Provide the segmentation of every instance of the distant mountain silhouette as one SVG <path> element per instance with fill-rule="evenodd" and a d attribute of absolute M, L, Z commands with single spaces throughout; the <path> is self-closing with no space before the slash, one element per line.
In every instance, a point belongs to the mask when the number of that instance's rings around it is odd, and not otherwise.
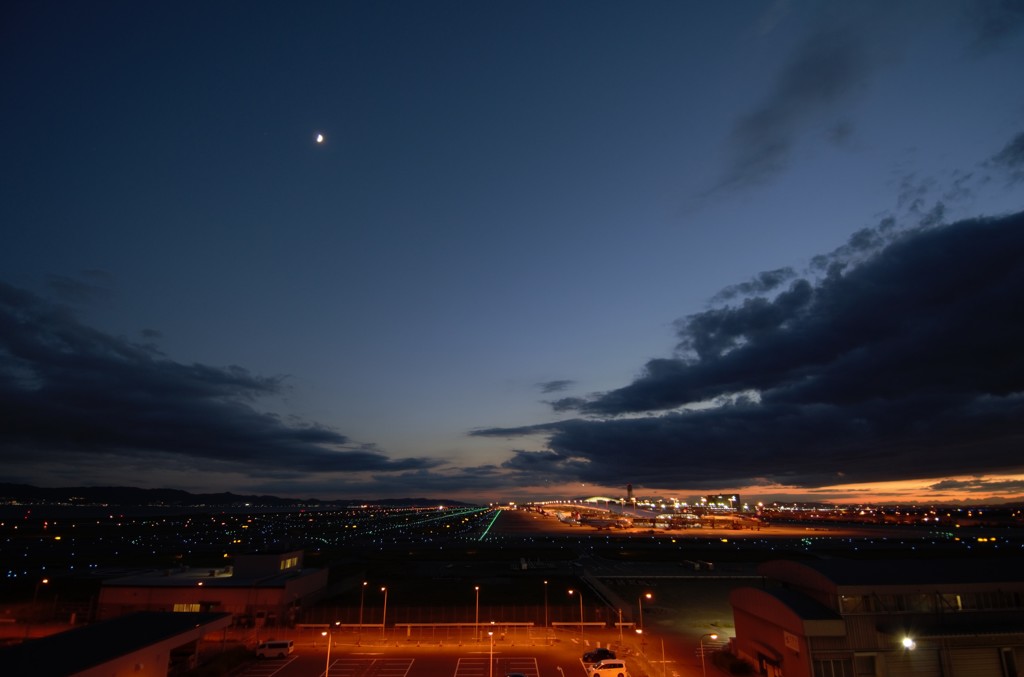
<path fill-rule="evenodd" d="M 284 498 L 268 495 L 242 495 L 229 492 L 202 494 L 197 494 L 175 489 L 145 489 L 133 487 L 79 487 L 45 488 L 22 484 L 0 483 L 0 503 L 11 501 L 29 503 L 36 502 L 89 505 L 104 504 L 126 506 L 237 506 L 246 504 L 265 507 L 326 506 L 348 507 L 358 505 L 375 505 L 396 507 L 465 506 L 470 504 L 447 500 L 422 498 L 325 500 Z"/>

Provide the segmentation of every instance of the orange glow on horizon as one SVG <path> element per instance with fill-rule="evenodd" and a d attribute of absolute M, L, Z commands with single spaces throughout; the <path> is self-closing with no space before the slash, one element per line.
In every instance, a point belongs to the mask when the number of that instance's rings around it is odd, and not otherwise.
<path fill-rule="evenodd" d="M 1024 495 L 1024 475 L 1008 475 L 958 476 L 856 484 L 840 484 L 815 488 L 808 488 L 777 484 L 758 484 L 738 487 L 665 489 L 661 488 L 648 488 L 633 482 L 633 496 L 675 497 L 684 502 L 699 496 L 721 493 L 739 493 L 745 503 L 752 505 L 758 502 L 818 502 L 844 504 L 877 503 L 978 503 L 1020 500 Z M 554 498 L 589 496 L 626 497 L 625 483 L 620 487 L 615 487 L 567 482 L 556 486 L 548 485 L 542 488 L 524 487 L 517 493 L 519 500 L 544 500 Z"/>

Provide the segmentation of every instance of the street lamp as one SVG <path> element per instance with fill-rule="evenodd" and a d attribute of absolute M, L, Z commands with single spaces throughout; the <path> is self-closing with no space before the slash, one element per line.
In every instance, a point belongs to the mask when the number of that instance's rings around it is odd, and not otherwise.
<path fill-rule="evenodd" d="M 571 597 L 574 593 L 578 594 L 579 599 L 580 613 L 581 642 L 582 640 L 583 642 L 584 630 L 583 599 L 582 592 L 571 589 L 567 591 Z"/>
<path fill-rule="evenodd" d="M 701 657 L 702 673 L 703 677 L 706 677 L 706 666 L 705 661 L 703 641 L 705 637 L 706 637 L 712 640 L 718 640 L 718 635 L 714 633 L 706 633 L 700 637 L 700 653 Z"/>
<path fill-rule="evenodd" d="M 645 654 L 645 644 L 643 614 L 643 599 L 651 600 L 653 597 L 652 593 L 646 592 L 638 598 L 639 616 L 639 626 L 636 631 L 639 636 L 640 634 L 640 646 L 641 654 Z"/>
<path fill-rule="evenodd" d="M 479 642 L 480 637 L 479 630 L 479 586 L 475 586 L 476 607 L 475 608 L 475 618 L 474 631 L 475 641 Z"/>
<path fill-rule="evenodd" d="M 36 603 L 39 590 L 41 585 L 45 585 L 49 583 L 48 578 L 42 578 L 36 583 L 34 590 L 33 601 L 33 605 Z"/>
<path fill-rule="evenodd" d="M 365 592 L 368 584 L 368 581 L 363 581 L 361 589 L 359 615 L 359 624 L 357 636 L 357 645 L 359 645 L 361 641 L 361 634 L 363 623 L 363 616 Z"/>
<path fill-rule="evenodd" d="M 489 676 L 493 677 L 493 637 L 494 631 L 490 630 L 488 633 L 490 639 L 489 662 Z"/>
<path fill-rule="evenodd" d="M 544 627 L 547 628 L 548 626 L 548 581 L 544 579 Z"/>
<path fill-rule="evenodd" d="M 331 647 L 333 635 L 332 629 L 329 625 L 328 630 L 321 632 L 322 636 L 326 636 L 328 638 L 327 651 L 326 663 L 324 677 L 329 677 Z M 334 625 L 340 625 L 340 621 L 336 621 Z"/>
<path fill-rule="evenodd" d="M 26 621 L 25 626 L 25 638 L 29 638 L 29 631 L 31 620 L 31 618 L 37 615 L 36 606 L 39 590 L 42 585 L 47 585 L 49 582 L 48 578 L 41 578 L 35 585 L 29 617 Z"/>
<path fill-rule="evenodd" d="M 387 606 L 388 592 L 386 587 L 381 587 L 381 590 L 384 594 L 384 600 L 382 620 L 382 639 L 385 637 L 386 619 Z"/>
<path fill-rule="evenodd" d="M 643 599 L 652 600 L 652 593 L 648 592 L 638 598 L 639 616 L 639 628 L 641 631 L 644 629 L 643 618 Z"/>

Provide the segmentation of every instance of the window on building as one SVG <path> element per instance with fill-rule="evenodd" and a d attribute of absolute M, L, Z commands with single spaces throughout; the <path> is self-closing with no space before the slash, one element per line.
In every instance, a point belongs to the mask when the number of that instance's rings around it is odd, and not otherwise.
<path fill-rule="evenodd" d="M 869 613 L 871 610 L 870 597 L 861 595 L 842 595 L 840 598 L 840 609 L 843 614 Z"/>
<path fill-rule="evenodd" d="M 975 594 L 977 608 L 982 609 L 1001 609 L 1011 607 L 1013 604 L 1012 596 L 998 590 L 981 592 Z"/>
<path fill-rule="evenodd" d="M 930 612 L 934 611 L 934 598 L 932 594 L 928 593 L 907 594 L 907 606 L 908 610 L 920 612 Z"/>
<path fill-rule="evenodd" d="M 197 612 L 201 611 L 199 603 L 177 603 L 173 605 L 173 612 Z"/>
<path fill-rule="evenodd" d="M 941 595 L 941 600 L 942 610 L 962 611 L 964 607 L 961 596 L 958 594 L 945 593 Z"/>
<path fill-rule="evenodd" d="M 854 670 L 852 659 L 815 659 L 813 662 L 813 673 L 814 677 L 856 677 Z"/>
<path fill-rule="evenodd" d="M 860 654 L 854 656 L 854 671 L 855 677 L 877 677 L 876 658 L 876 654 Z"/>
<path fill-rule="evenodd" d="M 894 594 L 892 595 L 880 595 L 879 598 L 881 609 L 888 612 L 901 612 L 906 611 L 906 601 L 903 595 Z"/>
<path fill-rule="evenodd" d="M 285 559 L 281 560 L 280 565 L 280 570 L 284 570 L 298 566 L 299 557 L 293 557 Z"/>

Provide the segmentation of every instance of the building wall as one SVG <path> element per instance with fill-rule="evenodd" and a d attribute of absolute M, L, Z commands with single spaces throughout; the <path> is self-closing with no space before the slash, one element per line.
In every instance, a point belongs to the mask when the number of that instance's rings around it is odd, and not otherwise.
<path fill-rule="evenodd" d="M 218 611 L 267 623 L 284 624 L 294 622 L 299 609 L 317 602 L 326 592 L 329 572 L 325 569 L 313 569 L 288 577 L 278 577 L 273 585 L 263 584 L 244 585 L 235 580 L 200 578 L 190 585 L 170 584 L 166 578 L 154 577 L 151 585 L 147 580 L 135 585 L 105 585 L 101 587 L 97 608 L 97 618 L 101 621 L 137 611 Z"/>
<path fill-rule="evenodd" d="M 773 565 L 786 581 L 787 594 L 797 591 L 827 606 L 841 615 L 843 626 L 838 633 L 820 632 L 813 627 L 815 620 L 802 620 L 803 632 L 796 632 L 795 608 L 802 608 L 802 597 L 793 597 L 788 601 L 795 606 L 769 604 L 739 590 L 731 595 L 736 631 L 733 646 L 738 654 L 761 668 L 761 674 L 776 675 L 763 657 L 775 656 L 784 677 L 830 677 L 837 675 L 888 677 L 1004 677 L 1024 674 L 1024 592 L 1018 579 L 977 580 L 972 582 L 935 585 L 881 585 L 874 589 L 861 586 L 837 586 L 812 572 L 800 579 L 800 564 Z M 906 627 L 916 644 L 913 648 L 903 648 L 899 627 Z"/>
<path fill-rule="evenodd" d="M 175 611 L 175 605 L 198 604 L 200 611 L 221 611 L 239 615 L 248 613 L 250 609 L 278 608 L 284 598 L 284 588 L 212 587 L 202 586 L 178 587 L 112 586 L 104 586 L 99 593 L 98 618 L 102 620 L 116 617 L 137 611 Z"/>
<path fill-rule="evenodd" d="M 774 622 L 747 612 L 741 609 L 734 608 L 735 639 L 733 643 L 734 649 L 738 655 L 754 664 L 762 675 L 780 674 L 786 677 L 812 677 L 808 639 L 797 633 L 790 632 Z"/>
<path fill-rule="evenodd" d="M 328 570 L 320 569 L 308 573 L 300 577 L 288 579 L 285 585 L 285 602 L 291 602 L 297 600 L 302 605 L 307 605 L 316 602 L 326 593 L 328 584 Z"/>
<path fill-rule="evenodd" d="M 256 579 L 277 576 L 290 571 L 297 571 L 302 569 L 304 561 L 304 554 L 302 550 L 284 552 L 243 554 L 235 556 L 234 575 L 243 579 Z"/>
<path fill-rule="evenodd" d="M 166 677 L 169 669 L 169 651 L 163 645 L 156 645 L 130 653 L 93 668 L 77 673 L 75 677 Z"/>

